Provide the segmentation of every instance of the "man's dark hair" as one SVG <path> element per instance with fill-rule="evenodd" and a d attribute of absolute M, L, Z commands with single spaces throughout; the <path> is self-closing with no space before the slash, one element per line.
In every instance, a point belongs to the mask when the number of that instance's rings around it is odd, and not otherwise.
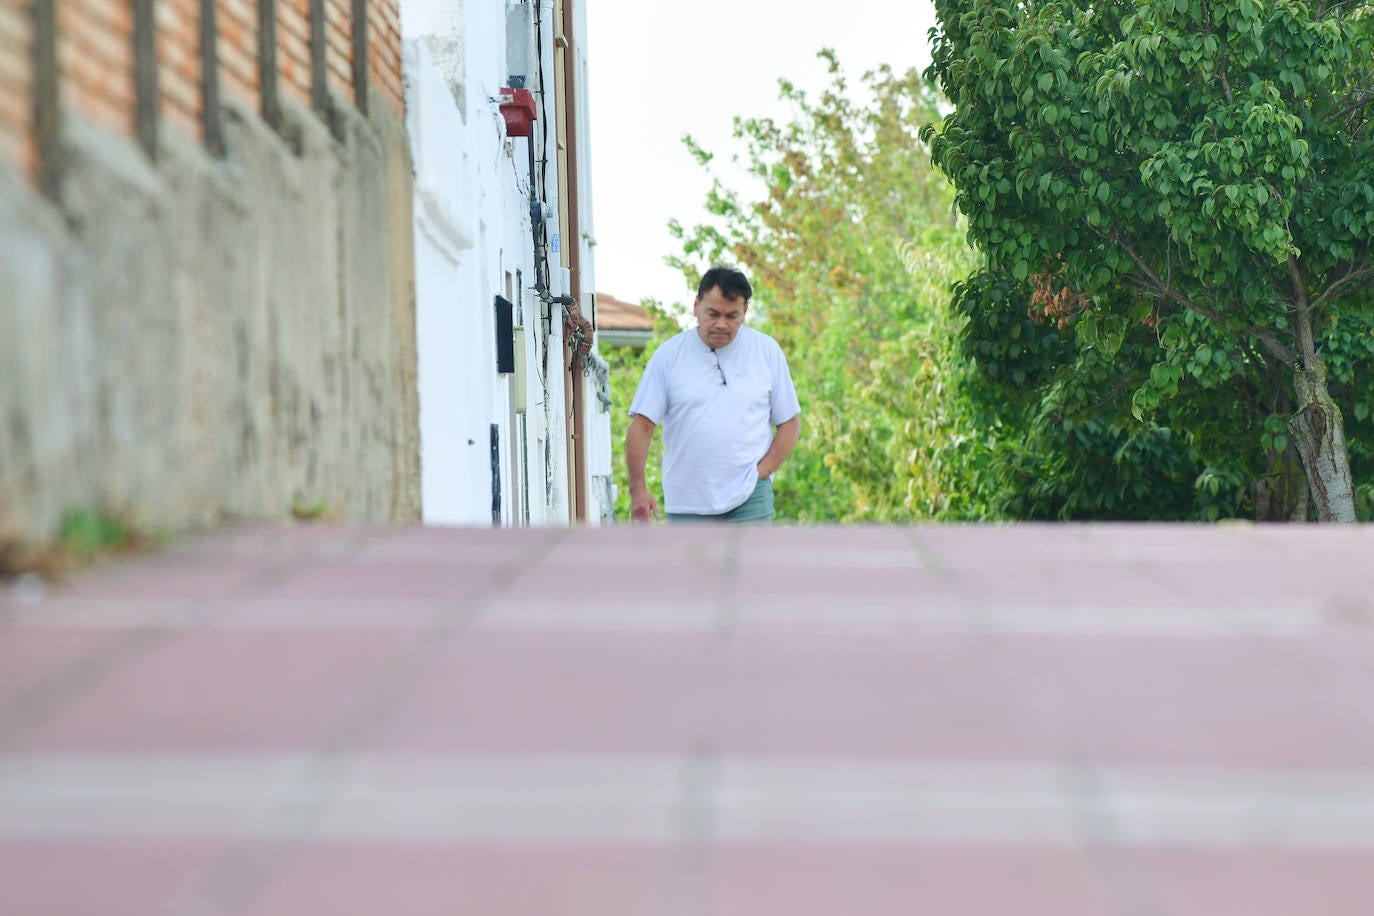
<path fill-rule="evenodd" d="M 714 287 L 719 287 L 726 300 L 734 301 L 742 298 L 747 305 L 752 296 L 752 288 L 748 280 L 741 271 L 726 266 L 714 266 L 703 275 L 699 284 L 697 296 L 702 297 Z"/>

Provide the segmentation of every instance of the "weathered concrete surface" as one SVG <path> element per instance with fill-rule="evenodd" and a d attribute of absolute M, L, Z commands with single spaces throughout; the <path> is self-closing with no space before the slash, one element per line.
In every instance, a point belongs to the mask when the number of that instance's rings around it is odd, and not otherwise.
<path fill-rule="evenodd" d="M 440 916 L 1369 916 L 1374 884 L 1374 526 L 1045 525 L 838 529 L 694 526 L 526 529 L 286 526 L 231 529 L 80 577 L 55 593 L 0 586 L 0 913 L 76 916 Z"/>
<path fill-rule="evenodd" d="M 76 507 L 123 513 L 151 528 L 182 528 L 235 517 L 282 517 L 296 500 L 350 520 L 405 520 L 419 517 L 419 488 L 409 150 L 402 121 L 384 110 L 368 121 L 341 108 L 333 133 L 308 112 L 290 111 L 288 143 L 249 114 L 231 107 L 227 123 L 228 156 L 216 162 L 195 145 L 168 136 L 155 165 L 133 143 L 70 120 L 60 205 L 42 199 L 9 175 L 0 175 L 0 461 L 0 532 L 35 539 L 50 538 L 63 512 Z"/>

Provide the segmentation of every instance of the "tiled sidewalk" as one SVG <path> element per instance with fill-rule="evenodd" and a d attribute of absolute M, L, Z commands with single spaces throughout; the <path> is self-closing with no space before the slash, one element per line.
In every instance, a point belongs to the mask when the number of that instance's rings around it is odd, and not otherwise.
<path fill-rule="evenodd" d="M 46 596 L 0 586 L 0 914 L 7 916 L 219 916 L 449 916 L 1368 916 L 1374 912 L 1374 527 L 1063 526 L 884 528 L 632 528 L 516 531 L 295 526 L 233 530 L 92 572 Z"/>

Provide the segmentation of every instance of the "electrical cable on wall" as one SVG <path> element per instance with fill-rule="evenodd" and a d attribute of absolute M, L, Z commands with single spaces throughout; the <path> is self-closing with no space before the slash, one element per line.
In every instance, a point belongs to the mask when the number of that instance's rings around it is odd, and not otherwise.
<path fill-rule="evenodd" d="M 531 90 L 522 85 L 510 87 L 514 97 L 509 106 L 508 131 L 513 123 L 527 142 L 528 172 L 528 211 L 534 263 L 534 283 L 532 290 L 540 303 L 544 334 L 538 336 L 541 350 L 538 366 L 543 395 L 546 429 L 554 426 L 548 387 L 553 333 L 554 305 L 559 307 L 562 338 L 570 349 L 568 371 L 573 372 L 580 366 L 584 378 L 594 371 L 593 337 L 596 327 L 582 312 L 574 295 L 554 295 L 550 288 L 552 269 L 549 254 L 548 221 L 553 218 L 548 199 L 549 140 L 550 134 L 544 64 L 543 26 L 545 21 L 540 0 L 525 0 L 531 4 L 535 44 L 534 74 L 538 84 Z M 544 441 L 547 494 L 552 499 L 552 438 L 547 436 Z M 578 416 L 576 407 L 581 390 L 573 391 L 575 423 Z"/>
<path fill-rule="evenodd" d="M 530 211 L 531 231 L 536 263 L 536 283 L 534 292 L 550 310 L 546 316 L 546 334 L 552 331 L 552 304 L 560 305 L 564 318 L 564 332 L 572 349 L 573 359 L 587 369 L 594 327 L 583 315 L 575 298 L 571 296 L 553 296 L 549 287 L 550 270 L 546 225 L 549 118 L 534 120 L 527 144 L 531 177 Z M 535 29 L 537 85 L 534 91 L 539 99 L 537 111 L 547 113 L 543 51 L 542 13 L 539 0 L 532 0 Z M 533 143 L 537 132 L 542 156 L 536 157 Z M 543 362 L 546 375 L 548 354 L 546 349 Z"/>
<path fill-rule="evenodd" d="M 536 290 L 542 297 L 549 295 L 550 267 L 548 261 L 542 209 L 538 204 L 547 202 L 547 152 L 548 138 L 547 117 L 535 121 L 529 140 L 531 197 L 530 204 L 530 213 L 536 261 Z M 529 0 L 532 4 L 535 38 L 535 63 L 537 82 L 535 92 L 538 98 L 538 111 L 547 115 L 543 50 L 543 23 L 540 0 Z M 536 131 L 540 134 L 539 141 L 540 158 L 536 159 L 534 152 L 534 136 Z"/>

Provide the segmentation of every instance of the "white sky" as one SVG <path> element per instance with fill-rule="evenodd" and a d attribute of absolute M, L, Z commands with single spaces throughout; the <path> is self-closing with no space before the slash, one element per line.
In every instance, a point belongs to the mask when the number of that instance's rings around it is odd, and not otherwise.
<path fill-rule="evenodd" d="M 930 0 L 704 0 L 668 6 L 642 0 L 587 0 L 590 140 L 597 291 L 634 303 L 650 295 L 666 303 L 689 300 L 681 276 L 662 261 L 677 250 L 666 228 L 671 217 L 689 226 L 701 221 L 710 179 L 689 155 L 679 138 L 689 133 L 720 161 L 740 150 L 730 136 L 733 117 L 785 116 L 776 86 L 784 77 L 813 95 L 829 83 L 823 65 L 814 55 L 823 47 L 834 48 L 852 87 L 863 72 L 885 62 L 897 70 L 929 64 L 928 31 L 935 20 Z"/>

